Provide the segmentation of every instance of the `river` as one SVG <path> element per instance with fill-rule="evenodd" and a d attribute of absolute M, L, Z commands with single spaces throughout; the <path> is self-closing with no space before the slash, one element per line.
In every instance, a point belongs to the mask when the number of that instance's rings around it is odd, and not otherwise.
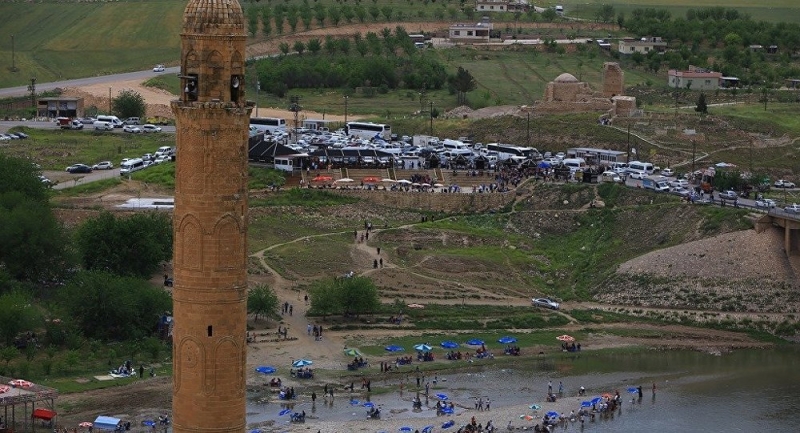
<path fill-rule="evenodd" d="M 552 381 L 555 392 L 562 382 L 565 395 L 576 395 L 578 388 L 584 386 L 589 397 L 617 390 L 623 395 L 623 411 L 612 420 L 587 424 L 584 431 L 612 432 L 751 432 L 755 431 L 792 432 L 799 430 L 795 418 L 800 411 L 800 349 L 791 347 L 766 350 L 741 350 L 719 356 L 693 351 L 658 351 L 654 350 L 585 352 L 579 355 L 549 359 L 520 358 L 518 362 L 501 362 L 475 367 L 469 371 L 434 376 L 438 383 L 431 392 L 446 392 L 450 398 L 464 406 L 470 406 L 476 396 L 491 397 L 494 407 L 541 402 L 547 391 L 547 381 Z M 324 420 L 350 420 L 363 417 L 363 409 L 350 406 L 348 397 L 341 395 L 334 404 L 316 404 L 312 413 L 310 403 L 299 403 L 296 408 L 305 410 Z M 272 419 L 281 422 L 277 414 L 280 409 L 278 402 L 263 404 L 248 403 L 248 424 Z M 410 408 L 411 393 L 406 392 L 401 398 L 397 391 L 375 394 L 370 400 L 388 410 Z M 627 387 L 643 386 L 644 396 L 640 403 L 630 401 L 637 395 L 627 393 Z M 402 416 L 410 418 L 433 418 L 436 414 L 427 410 L 420 413 L 405 412 Z M 567 428 L 578 432 L 577 423 Z M 653 382 L 657 389 L 654 397 L 652 391 Z"/>

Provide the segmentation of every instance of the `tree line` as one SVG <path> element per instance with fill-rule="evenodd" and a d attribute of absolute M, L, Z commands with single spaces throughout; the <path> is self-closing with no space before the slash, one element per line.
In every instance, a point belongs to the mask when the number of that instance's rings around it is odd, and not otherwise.
<path fill-rule="evenodd" d="M 394 32 L 385 27 L 380 35 L 370 31 L 363 37 L 359 34 L 349 37 L 335 38 L 328 36 L 323 39 L 314 38 L 306 42 L 296 41 L 292 48 L 297 55 L 289 56 L 290 48 L 286 41 L 279 46 L 283 56 L 277 61 L 272 59 L 258 61 L 256 65 L 259 82 L 270 83 L 266 90 L 280 97 L 284 96 L 287 90 L 297 88 L 341 88 L 372 87 L 384 90 L 403 88 L 416 90 L 425 89 L 441 89 L 448 81 L 448 75 L 443 64 L 432 55 L 418 51 L 403 27 L 397 27 Z"/>
<path fill-rule="evenodd" d="M 796 23 L 772 23 L 754 20 L 749 16 L 734 9 L 719 7 L 688 10 L 684 16 L 673 17 L 669 11 L 661 9 L 634 9 L 629 16 L 619 15 L 617 21 L 620 27 L 638 36 L 659 36 L 679 49 L 660 54 L 653 52 L 646 55 L 636 53 L 630 57 L 634 62 L 656 72 L 665 64 L 672 69 L 687 69 L 689 65 L 704 67 L 720 72 L 727 76 L 737 76 L 742 85 L 766 85 L 778 83 L 782 79 L 800 77 L 800 71 L 795 58 L 800 46 L 800 26 Z M 778 53 L 768 55 L 767 48 L 772 45 L 777 46 Z M 750 49 L 751 45 L 761 45 L 763 49 Z"/>

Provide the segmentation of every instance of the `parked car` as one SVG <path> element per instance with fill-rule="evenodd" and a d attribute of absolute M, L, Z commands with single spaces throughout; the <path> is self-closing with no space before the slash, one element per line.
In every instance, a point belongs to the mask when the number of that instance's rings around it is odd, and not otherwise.
<path fill-rule="evenodd" d="M 93 124 L 95 130 L 98 130 L 111 131 L 115 128 L 113 126 L 110 122 L 104 121 L 95 121 Z"/>
<path fill-rule="evenodd" d="M 66 168 L 67 173 L 90 173 L 92 172 L 92 168 L 86 164 L 82 164 L 78 163 L 80 164 L 74 164 Z"/>
<path fill-rule="evenodd" d="M 165 70 L 165 66 L 162 64 L 158 64 L 153 68 L 153 72 L 164 72 Z"/>
<path fill-rule="evenodd" d="M 161 132 L 163 128 L 154 125 L 152 124 L 146 124 L 142 126 L 142 130 L 146 133 L 157 132 Z"/>
<path fill-rule="evenodd" d="M 720 199 L 731 200 L 737 200 L 738 196 L 736 192 L 732 190 L 727 190 L 719 193 L 719 197 Z"/>
<path fill-rule="evenodd" d="M 94 124 L 94 122 L 98 119 L 96 119 L 93 117 L 85 117 L 78 119 L 78 120 L 85 125 L 87 124 L 90 125 Z"/>
<path fill-rule="evenodd" d="M 123 132 L 132 133 L 141 133 L 142 131 L 138 126 L 130 125 L 124 125 L 122 129 Z"/>
<path fill-rule="evenodd" d="M 800 213 L 800 204 L 794 203 L 793 204 L 785 207 L 784 210 L 785 212 L 790 213 Z"/>
<path fill-rule="evenodd" d="M 127 125 L 139 125 L 140 123 L 140 119 L 137 117 L 128 117 L 123 123 Z"/>
<path fill-rule="evenodd" d="M 546 298 L 533 298 L 532 301 L 532 305 L 534 306 L 546 308 L 554 310 L 558 310 L 560 306 L 559 303 Z"/>
<path fill-rule="evenodd" d="M 5 134 L 1 133 L 0 134 L 0 141 L 10 141 L 11 139 L 11 137 Z"/>
<path fill-rule="evenodd" d="M 50 179 L 43 175 L 39 175 L 38 177 L 43 184 L 47 186 L 52 186 L 53 182 Z"/>
<path fill-rule="evenodd" d="M 691 195 L 691 190 L 688 189 L 683 187 L 677 186 L 679 187 L 673 187 L 671 191 L 670 192 L 675 195 L 682 197 L 686 197 L 690 195 Z"/>
<path fill-rule="evenodd" d="M 689 182 L 685 179 L 676 179 L 674 180 L 669 182 L 669 185 L 674 188 L 687 188 L 689 184 Z"/>
<path fill-rule="evenodd" d="M 610 182 L 619 183 L 623 182 L 623 181 L 619 174 L 613 171 L 606 171 L 601 174 L 601 180 L 605 182 Z"/>
<path fill-rule="evenodd" d="M 141 158 L 145 161 L 150 161 L 153 159 L 153 155 L 150 153 L 145 153 Z"/>
<path fill-rule="evenodd" d="M 113 163 L 109 161 L 102 161 L 92 166 L 93 171 L 94 170 L 109 170 L 114 168 Z"/>
<path fill-rule="evenodd" d="M 779 188 L 795 188 L 795 184 L 792 182 L 784 180 L 776 180 L 774 183 L 774 187 Z"/>
<path fill-rule="evenodd" d="M 634 171 L 633 172 L 629 172 L 629 177 L 632 179 L 643 179 L 648 176 L 646 172 Z"/>
<path fill-rule="evenodd" d="M 17 132 L 16 135 L 21 139 L 25 139 L 29 137 L 28 135 L 22 132 Z"/>
<path fill-rule="evenodd" d="M 764 208 L 775 208 L 776 204 L 774 200 L 770 199 L 759 199 L 755 200 L 755 207 Z"/>
<path fill-rule="evenodd" d="M 160 164 L 164 162 L 167 162 L 171 160 L 171 157 L 167 155 L 158 155 L 153 162 L 155 164 Z"/>
<path fill-rule="evenodd" d="M 675 174 L 673 170 L 669 168 L 664 168 L 666 169 L 661 170 L 661 175 L 668 177 L 672 177 Z"/>

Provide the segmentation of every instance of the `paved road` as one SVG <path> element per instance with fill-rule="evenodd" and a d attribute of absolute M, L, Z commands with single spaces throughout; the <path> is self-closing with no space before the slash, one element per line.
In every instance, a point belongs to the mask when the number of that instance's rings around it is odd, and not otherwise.
<path fill-rule="evenodd" d="M 111 170 L 96 170 L 88 174 L 70 174 L 65 172 L 51 171 L 46 171 L 41 174 L 53 180 L 58 180 L 57 184 L 53 186 L 53 189 L 60 190 L 104 179 L 120 177 L 119 168 L 116 168 Z"/>
<path fill-rule="evenodd" d="M 50 129 L 54 130 L 59 129 L 58 125 L 54 122 L 44 121 L 46 122 L 34 121 L 31 120 L 27 121 L 0 121 L 0 132 L 6 132 L 11 128 L 17 126 L 23 126 L 40 129 Z M 80 134 L 81 133 L 93 132 L 91 125 L 84 125 L 84 129 L 80 130 L 65 130 L 65 132 Z M 175 133 L 175 126 L 164 125 L 166 126 L 161 126 L 163 133 Z M 123 133 L 120 128 L 115 128 L 112 133 Z"/>
<path fill-rule="evenodd" d="M 53 90 L 57 88 L 70 87 L 77 87 L 93 85 L 128 80 L 142 80 L 150 78 L 154 76 L 166 74 L 177 74 L 179 71 L 179 67 L 172 67 L 167 69 L 163 72 L 157 73 L 151 70 L 109 75 L 84 78 L 46 83 L 36 83 L 36 91 L 39 92 Z M 29 95 L 28 86 L 20 86 L 0 89 L 0 98 Z"/>

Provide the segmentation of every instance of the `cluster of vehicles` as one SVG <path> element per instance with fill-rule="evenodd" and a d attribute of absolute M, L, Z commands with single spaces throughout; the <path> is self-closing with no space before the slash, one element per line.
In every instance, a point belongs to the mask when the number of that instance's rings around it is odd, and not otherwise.
<path fill-rule="evenodd" d="M 117 128 L 121 128 L 123 132 L 132 133 L 143 133 L 161 132 L 162 128 L 153 124 L 141 124 L 140 118 L 136 117 L 130 117 L 124 120 L 120 120 L 117 116 L 109 115 L 98 115 L 95 117 L 86 117 L 80 118 L 60 117 L 56 118 L 56 122 L 61 129 L 76 130 L 81 130 L 86 127 L 90 127 L 97 131 L 111 131 Z"/>
<path fill-rule="evenodd" d="M 14 133 L 9 132 L 7 133 L 0 133 L 0 142 L 7 142 L 13 140 L 23 139 L 27 139 L 29 136 L 26 134 L 22 132 L 18 132 Z"/>
<path fill-rule="evenodd" d="M 121 161 L 120 166 L 120 175 L 127 175 L 152 165 L 156 165 L 171 160 L 174 154 L 174 148 L 167 146 L 161 146 L 154 154 L 148 153 L 139 158 L 126 158 Z M 114 164 L 110 161 L 102 161 L 92 166 L 85 164 L 79 163 L 71 165 L 66 168 L 66 172 L 73 174 L 91 173 L 95 170 L 110 170 L 115 168 Z"/>

